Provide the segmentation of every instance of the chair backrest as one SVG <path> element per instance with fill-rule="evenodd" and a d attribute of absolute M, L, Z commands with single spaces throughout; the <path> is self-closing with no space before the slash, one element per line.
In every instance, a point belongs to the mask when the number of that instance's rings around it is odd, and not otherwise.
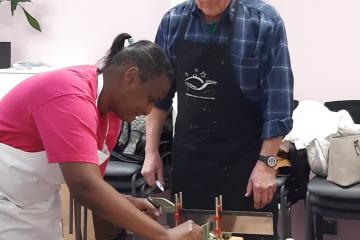
<path fill-rule="evenodd" d="M 354 123 L 359 124 L 360 124 L 360 100 L 343 100 L 339 101 L 333 101 L 325 102 L 324 104 L 329 110 L 334 111 L 347 110 L 353 119 Z"/>
<path fill-rule="evenodd" d="M 292 204 L 296 203 L 298 200 L 305 199 L 307 190 L 307 185 L 309 181 L 310 167 L 308 161 L 307 154 L 305 149 L 297 150 L 294 144 L 291 144 L 289 150 L 287 158 L 290 160 L 291 166 L 289 175 L 290 175 L 287 185 L 288 193 L 288 202 Z M 298 106 L 299 102 L 298 100 L 294 100 L 293 107 L 294 109 Z"/>
<path fill-rule="evenodd" d="M 293 103 L 293 110 L 298 106 L 299 102 L 298 100 L 294 100 Z"/>
<path fill-rule="evenodd" d="M 307 191 L 307 185 L 309 181 L 310 168 L 307 156 L 307 153 L 305 149 L 297 150 L 296 149 L 294 144 L 291 144 L 289 149 L 288 158 L 290 161 L 292 166 L 290 170 L 290 174 L 289 179 L 287 184 L 289 192 L 288 195 L 288 201 L 292 204 L 296 203 L 298 200 L 305 199 Z"/>

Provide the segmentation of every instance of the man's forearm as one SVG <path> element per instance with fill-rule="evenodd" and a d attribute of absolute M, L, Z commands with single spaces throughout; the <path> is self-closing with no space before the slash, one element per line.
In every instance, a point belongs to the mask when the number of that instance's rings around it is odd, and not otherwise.
<path fill-rule="evenodd" d="M 145 151 L 158 151 L 161 133 L 166 119 L 168 114 L 168 112 L 164 110 L 154 107 L 151 112 L 146 118 L 146 144 Z"/>
<path fill-rule="evenodd" d="M 280 136 L 278 137 L 277 137 L 269 139 L 265 139 L 263 142 L 262 147 L 260 153 L 261 155 L 270 156 L 276 156 L 280 147 L 283 137 L 284 136 Z"/>

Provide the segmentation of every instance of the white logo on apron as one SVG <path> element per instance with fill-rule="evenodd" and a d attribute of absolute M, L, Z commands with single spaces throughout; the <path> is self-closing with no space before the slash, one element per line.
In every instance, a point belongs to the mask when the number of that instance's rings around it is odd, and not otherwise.
<path fill-rule="evenodd" d="M 206 88 L 210 85 L 215 85 L 218 83 L 217 82 L 206 78 L 207 74 L 204 70 L 200 74 L 198 68 L 195 68 L 193 73 L 191 75 L 187 72 L 185 72 L 185 85 L 191 89 L 198 92 L 202 92 L 202 95 L 194 94 L 187 92 L 186 95 L 190 97 L 198 98 L 202 99 L 215 100 L 215 97 L 209 96 L 205 96 L 207 95 Z"/>

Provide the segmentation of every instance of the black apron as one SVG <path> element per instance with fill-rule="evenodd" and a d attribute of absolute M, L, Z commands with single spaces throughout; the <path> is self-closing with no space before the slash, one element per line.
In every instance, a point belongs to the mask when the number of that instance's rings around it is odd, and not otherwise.
<path fill-rule="evenodd" d="M 215 196 L 223 194 L 223 208 L 231 210 L 253 210 L 253 199 L 244 197 L 248 180 L 252 170 L 256 163 L 262 145 L 261 134 L 263 124 L 261 106 L 257 103 L 251 103 L 242 92 L 236 78 L 229 49 L 231 46 L 234 32 L 232 26 L 227 29 L 230 33 L 228 40 L 223 44 L 203 43 L 187 41 L 184 37 L 191 15 L 191 6 L 186 17 L 184 16 L 180 25 L 179 34 L 176 43 L 176 61 L 175 65 L 178 100 L 178 113 L 176 122 L 173 152 L 172 181 L 172 193 L 183 192 L 183 208 L 206 209 L 214 209 Z M 277 204 L 271 204 L 271 209 Z M 240 7 L 237 6 L 235 15 Z M 227 26 L 218 25 L 219 28 Z"/>

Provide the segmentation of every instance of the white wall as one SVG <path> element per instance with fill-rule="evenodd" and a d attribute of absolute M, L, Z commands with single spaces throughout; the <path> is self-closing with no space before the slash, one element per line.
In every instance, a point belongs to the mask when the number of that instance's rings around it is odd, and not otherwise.
<path fill-rule="evenodd" d="M 59 1 L 51 0 L 33 0 L 33 3 L 23 3 L 23 6 L 34 16 L 38 19 L 42 26 L 42 32 L 40 33 L 28 26 L 24 15 L 19 8 L 14 17 L 11 17 L 9 3 L 3 3 L 0 7 L 0 41 L 12 41 L 12 62 L 23 60 L 39 60 L 55 66 L 67 66 L 77 64 L 95 64 L 105 53 L 118 33 L 125 32 L 132 34 L 134 38 L 153 40 L 159 23 L 164 13 L 170 6 L 170 2 L 161 0 L 153 1 L 141 0 L 137 1 L 131 0 L 106 0 L 102 1 L 88 0 L 63 0 Z"/>

